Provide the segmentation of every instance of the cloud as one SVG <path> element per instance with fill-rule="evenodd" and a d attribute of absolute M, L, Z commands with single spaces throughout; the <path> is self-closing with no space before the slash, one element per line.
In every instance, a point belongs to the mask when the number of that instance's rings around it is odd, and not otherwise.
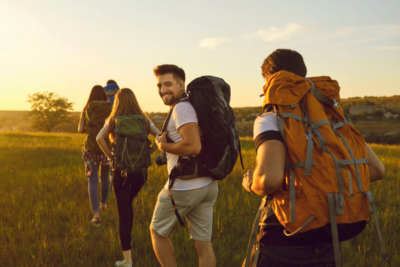
<path fill-rule="evenodd" d="M 383 47 L 378 47 L 372 48 L 375 50 L 399 50 L 400 48 L 400 46 L 385 46 Z"/>
<path fill-rule="evenodd" d="M 250 34 L 246 34 L 243 36 L 247 39 L 260 39 L 266 42 L 272 42 L 290 39 L 291 38 L 296 35 L 308 31 L 307 27 L 302 26 L 297 24 L 288 24 L 287 26 L 283 28 L 271 27 L 265 30 L 260 30 L 255 33 Z"/>
<path fill-rule="evenodd" d="M 384 24 L 376 25 L 354 26 L 330 27 L 319 25 L 310 26 L 292 23 L 282 27 L 276 27 L 272 26 L 265 29 L 261 29 L 256 32 L 241 35 L 241 38 L 249 41 L 258 40 L 268 43 L 276 43 L 276 45 L 292 46 L 308 44 L 318 44 L 318 46 L 325 47 L 352 45 L 387 39 L 400 34 L 400 24 Z M 218 37 L 214 38 L 205 38 L 199 41 L 199 48 L 214 49 L 220 44 L 233 40 L 223 37 Z M 371 48 L 377 50 L 399 50 L 400 46 L 383 46 L 381 47 Z"/>
<path fill-rule="evenodd" d="M 214 38 L 205 38 L 199 41 L 199 47 L 203 48 L 207 48 L 212 49 L 221 44 L 222 43 L 229 41 L 229 39 L 225 38 L 218 37 Z"/>
<path fill-rule="evenodd" d="M 387 38 L 400 34 L 400 24 L 380 25 L 354 26 L 335 27 L 313 26 L 309 26 L 297 24 L 288 24 L 284 27 L 270 27 L 266 29 L 261 29 L 256 32 L 242 35 L 243 38 L 247 40 L 261 40 L 268 43 L 280 42 L 284 42 L 289 45 L 297 44 L 319 43 L 325 46 L 336 46 L 368 42 Z M 383 47 L 379 50 L 391 50 L 398 49 L 397 47 Z"/>

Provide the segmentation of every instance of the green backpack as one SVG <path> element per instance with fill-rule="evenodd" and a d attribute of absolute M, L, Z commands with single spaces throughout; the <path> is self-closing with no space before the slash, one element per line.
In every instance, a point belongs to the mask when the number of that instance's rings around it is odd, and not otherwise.
<path fill-rule="evenodd" d="M 94 152 L 103 152 L 99 146 L 96 140 L 97 135 L 103 127 L 105 123 L 106 118 L 110 115 L 112 108 L 112 104 L 107 101 L 91 101 L 87 107 L 85 115 L 86 123 L 86 130 L 87 134 L 84 142 L 84 146 Z M 108 137 L 105 139 L 108 146 L 111 147 L 111 143 Z"/>
<path fill-rule="evenodd" d="M 139 115 L 130 113 L 128 114 L 122 114 L 115 119 L 115 139 L 112 145 L 113 153 L 114 151 L 113 168 L 114 171 L 121 171 L 122 176 L 126 176 L 128 174 L 143 174 L 144 181 L 147 181 L 147 168 L 152 165 L 150 155 L 150 142 L 147 135 L 145 119 Z"/>

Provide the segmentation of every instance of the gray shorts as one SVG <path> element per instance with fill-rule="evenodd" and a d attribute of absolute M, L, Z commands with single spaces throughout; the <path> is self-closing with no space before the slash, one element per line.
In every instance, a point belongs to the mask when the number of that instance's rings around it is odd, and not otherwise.
<path fill-rule="evenodd" d="M 191 239 L 201 241 L 211 241 L 213 218 L 213 212 L 214 204 L 218 195 L 218 183 L 215 181 L 204 187 L 196 189 L 182 191 L 172 190 L 172 195 L 177 207 L 179 213 L 181 217 L 185 216 L 187 220 L 190 236 Z M 173 206 L 170 199 L 168 189 L 163 188 L 159 194 L 157 203 L 153 215 L 151 226 L 158 234 L 165 237 L 169 236 L 173 228 L 178 222 L 177 218 L 174 212 Z"/>

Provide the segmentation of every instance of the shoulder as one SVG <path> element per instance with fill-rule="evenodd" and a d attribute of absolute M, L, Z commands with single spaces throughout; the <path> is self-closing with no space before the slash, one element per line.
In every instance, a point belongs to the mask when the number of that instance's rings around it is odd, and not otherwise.
<path fill-rule="evenodd" d="M 183 117 L 192 117 L 197 118 L 197 116 L 196 112 L 194 108 L 190 102 L 181 102 L 175 105 L 172 113 L 172 117 L 176 118 Z"/>
<path fill-rule="evenodd" d="M 192 122 L 198 123 L 197 115 L 194 108 L 193 107 L 190 102 L 181 102 L 177 104 L 176 104 L 173 111 L 171 115 L 171 117 L 174 122 L 176 127 L 178 128 L 184 125 L 185 124 Z"/>
<path fill-rule="evenodd" d="M 271 112 L 270 112 L 259 116 L 258 116 L 254 122 L 254 126 L 253 130 L 254 134 L 253 137 L 254 139 L 259 135 L 264 132 L 269 131 L 279 131 L 277 119 L 275 113 Z"/>
<path fill-rule="evenodd" d="M 173 113 L 178 114 L 182 113 L 189 112 L 196 114 L 195 110 L 190 102 L 180 102 L 175 105 Z"/>

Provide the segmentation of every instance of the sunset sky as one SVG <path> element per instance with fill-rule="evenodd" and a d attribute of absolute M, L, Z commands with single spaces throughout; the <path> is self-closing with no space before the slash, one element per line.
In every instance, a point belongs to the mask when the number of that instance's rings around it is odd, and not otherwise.
<path fill-rule="evenodd" d="M 0 0 L 0 77 L 1 87 L 0 110 L 29 110 L 30 104 L 26 102 L 28 94 L 47 91 L 55 92 L 75 103 L 74 110 L 81 110 L 88 97 L 91 88 L 97 84 L 104 85 L 108 79 L 114 79 L 122 87 L 131 88 L 135 93 L 144 111 L 168 111 L 157 94 L 156 81 L 152 71 L 156 65 L 166 63 L 178 65 L 186 71 L 187 83 L 198 76 L 207 75 L 219 76 L 231 85 L 232 93 L 231 107 L 260 106 L 263 81 L 260 67 L 264 59 L 277 48 L 295 49 L 303 55 L 308 69 L 308 77 L 326 75 L 338 80 L 343 98 L 368 95 L 383 96 L 400 95 L 400 0 L 362 1 L 250 1 L 208 1 L 132 1 L 103 1 L 85 0 L 54 1 Z"/>

